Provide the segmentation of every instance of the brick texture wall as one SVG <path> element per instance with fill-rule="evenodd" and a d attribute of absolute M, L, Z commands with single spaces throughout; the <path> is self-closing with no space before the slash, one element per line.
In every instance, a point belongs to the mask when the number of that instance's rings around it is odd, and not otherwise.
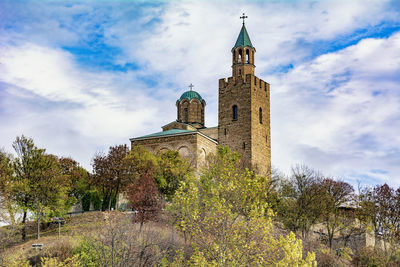
<path fill-rule="evenodd" d="M 269 84 L 262 80 L 251 74 L 246 74 L 245 79 L 241 76 L 227 78 L 229 80 L 219 79 L 219 112 L 218 119 L 219 123 L 218 130 L 218 140 L 220 145 L 227 145 L 233 150 L 242 154 L 242 159 L 244 164 L 255 169 L 261 174 L 270 177 L 271 161 L 270 126 L 270 102 L 269 104 L 270 91 Z M 236 105 L 238 112 L 237 120 L 233 120 L 233 106 Z M 260 107 L 262 110 L 262 123 L 260 123 Z"/>

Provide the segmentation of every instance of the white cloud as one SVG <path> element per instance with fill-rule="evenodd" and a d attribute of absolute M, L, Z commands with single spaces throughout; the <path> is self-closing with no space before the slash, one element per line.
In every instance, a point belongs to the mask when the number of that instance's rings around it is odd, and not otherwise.
<path fill-rule="evenodd" d="M 2 140 L 10 144 L 17 135 L 24 134 L 31 136 L 45 147 L 49 148 L 50 152 L 62 155 L 78 155 L 87 168 L 91 157 L 96 150 L 115 144 L 116 140 L 126 143 L 131 135 L 142 134 L 144 130 L 153 128 L 155 123 L 159 125 L 163 121 L 156 119 L 162 107 L 157 101 L 146 95 L 142 84 L 135 79 L 135 75 L 131 73 L 111 73 L 103 72 L 95 73 L 84 70 L 77 65 L 70 54 L 59 49 L 54 49 L 31 44 L 27 44 L 17 47 L 2 47 L 0 53 L 0 78 L 1 86 L 5 99 L 2 105 L 4 120 L 6 115 L 11 115 L 14 120 L 8 120 L 7 131 L 3 132 Z M 128 91 L 123 87 L 128 82 L 132 83 Z"/>
<path fill-rule="evenodd" d="M 337 52 L 323 55 L 309 62 L 305 62 L 281 77 L 276 77 L 272 91 L 272 119 L 273 143 L 275 149 L 286 147 L 285 153 L 274 153 L 276 157 L 274 161 L 278 166 L 282 164 L 287 171 L 293 162 L 304 162 L 331 173 L 344 176 L 351 175 L 355 171 L 384 180 L 391 179 L 392 184 L 400 185 L 400 165 L 390 163 L 387 158 L 394 157 L 400 158 L 400 138 L 398 134 L 400 127 L 400 96 L 399 92 L 400 82 L 398 78 L 400 74 L 400 52 L 399 47 L 400 33 L 396 33 L 387 39 L 366 39 L 353 46 L 349 47 Z M 374 169 L 387 170 L 389 174 L 383 174 L 370 173 Z M 343 177 L 349 180 L 353 177 Z"/>
<path fill-rule="evenodd" d="M 36 3 L 15 5 L 0 24 L 0 74 L 0 118 L 3 125 L 8 124 L 0 134 L 3 144 L 10 144 L 15 136 L 23 133 L 34 137 L 41 146 L 46 147 L 53 153 L 72 156 L 87 165 L 93 153 L 110 145 L 129 142 L 127 138 L 159 130 L 159 127 L 175 119 L 175 101 L 191 81 L 207 102 L 206 121 L 209 127 L 217 124 L 218 79 L 230 76 L 231 50 L 240 29 L 239 15 L 244 11 L 249 15 L 246 26 L 256 50 L 256 74 L 271 83 L 272 97 L 273 163 L 287 172 L 294 163 L 303 162 L 334 175 L 350 175 L 354 177 L 362 173 L 383 181 L 388 177 L 399 180 L 399 136 L 395 133 L 399 128 L 399 38 L 397 34 L 387 39 L 365 39 L 350 47 L 343 47 L 382 26 L 398 23 L 398 11 L 388 8 L 388 1 L 361 1 L 293 1 L 287 2 L 177 1 L 139 7 L 134 3 L 121 2 L 117 3 L 41 4 Z M 120 65 L 133 64 L 140 68 L 123 72 L 99 70 L 102 66 L 89 69 L 79 63 L 76 57 L 62 49 L 66 46 L 89 48 L 98 43 L 121 50 L 110 61 Z M 145 85 L 142 76 L 156 81 L 156 86 Z M 294 67 L 286 73 L 280 72 L 289 65 Z M 387 176 L 376 170 L 388 170 Z"/>

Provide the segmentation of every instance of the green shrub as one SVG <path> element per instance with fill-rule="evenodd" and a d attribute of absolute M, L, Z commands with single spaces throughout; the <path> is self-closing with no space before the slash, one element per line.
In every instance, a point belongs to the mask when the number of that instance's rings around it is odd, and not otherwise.
<path fill-rule="evenodd" d="M 83 266 L 92 267 L 99 266 L 100 264 L 98 258 L 97 253 L 91 244 L 88 239 L 82 238 L 77 247 L 76 246 L 72 252 L 73 254 L 79 261 Z"/>

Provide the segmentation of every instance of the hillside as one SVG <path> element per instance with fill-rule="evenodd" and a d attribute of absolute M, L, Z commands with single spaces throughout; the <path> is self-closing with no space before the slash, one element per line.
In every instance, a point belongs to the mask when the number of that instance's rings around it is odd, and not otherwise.
<path fill-rule="evenodd" d="M 23 263 L 15 260 L 25 258 L 31 266 L 42 266 L 40 263 L 43 258 L 50 258 L 55 257 L 60 261 L 64 261 L 69 258 L 73 259 L 78 250 L 82 248 L 82 243 L 95 248 L 98 240 L 105 243 L 109 242 L 109 236 L 117 243 L 121 243 L 121 241 L 127 241 L 128 235 L 131 248 L 135 248 L 129 252 L 129 260 L 134 260 L 134 255 L 139 255 L 139 257 L 143 257 L 141 266 L 147 266 L 153 262 L 160 262 L 164 255 L 174 254 L 174 250 L 179 246 L 183 246 L 182 240 L 176 232 L 165 223 L 161 222 L 156 223 L 152 222 L 147 223 L 141 228 L 139 224 L 131 222 L 133 214 L 128 212 L 124 213 L 116 211 L 109 211 L 107 212 L 90 212 L 75 216 L 65 218 L 66 222 L 60 229 L 60 237 L 58 233 L 58 226 L 54 224 L 43 223 L 43 230 L 41 239 L 35 239 L 35 222 L 29 222 L 28 233 L 29 240 L 25 242 L 21 242 L 21 236 L 16 234 L 9 226 L 0 228 L 0 232 L 3 246 L 0 256 L 0 266 L 19 266 Z M 32 248 L 32 244 L 43 244 L 43 249 L 38 249 Z M 154 246 L 157 242 L 157 253 L 153 252 Z M 66 266 L 75 266 L 72 262 Z M 109 266 L 105 262 L 103 266 Z M 161 254 L 162 249 L 166 252 Z M 93 266 L 89 264 L 87 266 Z"/>

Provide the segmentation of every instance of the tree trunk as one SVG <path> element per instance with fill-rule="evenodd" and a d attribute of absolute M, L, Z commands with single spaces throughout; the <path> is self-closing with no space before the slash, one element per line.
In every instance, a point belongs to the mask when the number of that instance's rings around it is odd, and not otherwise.
<path fill-rule="evenodd" d="M 24 211 L 23 216 L 22 222 L 23 226 L 22 233 L 22 240 L 25 241 L 26 241 L 26 225 L 27 211 Z"/>
<path fill-rule="evenodd" d="M 38 215 L 37 220 L 37 239 L 41 238 L 40 237 L 40 219 L 41 215 L 39 202 L 37 200 L 37 217 Z"/>

